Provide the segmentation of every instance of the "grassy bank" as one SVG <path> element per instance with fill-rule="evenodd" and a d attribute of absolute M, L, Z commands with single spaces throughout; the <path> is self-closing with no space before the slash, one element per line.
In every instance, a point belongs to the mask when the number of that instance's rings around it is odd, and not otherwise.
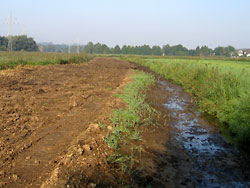
<path fill-rule="evenodd" d="M 155 59 L 149 58 L 132 58 L 126 58 L 126 59 L 148 67 L 152 70 L 162 75 L 167 79 L 173 80 L 176 83 L 182 85 L 185 89 L 196 97 L 200 110 L 215 117 L 227 127 L 235 141 L 241 144 L 246 145 L 250 143 L 250 68 L 250 62 L 246 61 L 242 62 L 238 61 L 218 60 L 204 60 L 200 59 L 196 60 L 192 59 L 173 59 L 159 58 Z"/>
<path fill-rule="evenodd" d="M 131 175 L 136 168 L 135 167 L 136 161 L 139 162 L 141 153 L 140 140 L 141 142 L 140 127 L 142 126 L 146 126 L 151 124 L 154 116 L 156 115 L 156 111 L 152 108 L 145 102 L 146 98 L 146 92 L 149 85 L 153 84 L 155 80 L 153 76 L 149 74 L 141 72 L 138 72 L 132 76 L 133 82 L 127 85 L 124 89 L 122 94 L 115 95 L 120 99 L 125 102 L 127 107 L 124 109 L 118 109 L 114 110 L 111 116 L 111 122 L 112 126 L 102 125 L 107 129 L 109 129 L 109 132 L 105 139 L 110 148 L 112 148 L 115 154 L 109 157 L 109 162 L 115 165 L 119 164 L 122 170 L 122 174 L 127 174 Z"/>
<path fill-rule="evenodd" d="M 0 70 L 14 68 L 19 65 L 39 65 L 58 64 L 79 63 L 86 62 L 93 58 L 94 57 L 93 55 L 83 54 L 72 54 L 52 53 L 31 52 L 0 52 Z"/>

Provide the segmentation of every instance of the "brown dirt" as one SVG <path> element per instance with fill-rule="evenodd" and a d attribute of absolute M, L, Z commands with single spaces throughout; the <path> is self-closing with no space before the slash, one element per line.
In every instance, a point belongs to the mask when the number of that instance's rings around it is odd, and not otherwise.
<path fill-rule="evenodd" d="M 69 183 L 75 179 L 83 182 L 84 178 L 75 177 L 71 174 L 83 175 L 87 179 L 85 183 L 90 183 L 90 187 L 95 185 L 90 182 L 92 176 L 95 176 L 95 180 L 102 179 L 103 184 L 109 184 L 116 181 L 104 170 L 108 168 L 107 159 L 111 151 L 106 145 L 104 140 L 105 132 L 99 128 L 96 122 L 103 122 L 107 121 L 113 108 L 117 108 L 124 105 L 112 96 L 118 87 L 129 81 L 128 77 L 132 70 L 130 63 L 118 60 L 105 58 L 97 58 L 88 63 L 77 65 L 61 65 L 47 66 L 25 67 L 10 71 L 1 71 L 0 78 L 0 153 L 1 157 L 0 162 L 0 187 L 40 187 L 43 183 L 43 187 L 53 186 L 55 182 L 58 187 L 66 186 L 65 178 Z M 64 180 L 60 182 L 58 178 L 60 174 L 60 166 L 64 166 L 69 167 L 69 163 L 71 167 L 82 165 L 80 169 L 82 173 L 76 173 L 77 168 L 68 168 L 66 172 L 62 174 Z"/>

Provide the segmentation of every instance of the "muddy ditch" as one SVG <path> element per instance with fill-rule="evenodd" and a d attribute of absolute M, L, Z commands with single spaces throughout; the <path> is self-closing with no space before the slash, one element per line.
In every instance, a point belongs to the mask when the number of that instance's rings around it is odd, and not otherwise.
<path fill-rule="evenodd" d="M 200 113 L 197 110 L 195 102 L 190 94 L 186 93 L 181 87 L 176 85 L 170 81 L 167 81 L 158 75 L 155 75 L 158 79 L 157 83 L 153 86 L 148 94 L 148 99 L 154 108 L 161 112 L 164 116 L 169 128 L 169 135 L 170 137 L 166 145 L 166 155 L 161 157 L 164 162 L 159 166 L 158 178 L 161 182 L 161 187 L 234 187 L 250 187 L 250 158 L 240 151 L 233 145 L 228 142 L 221 134 L 218 125 L 210 121 Z M 139 68 L 150 73 L 151 71 L 144 67 Z"/>

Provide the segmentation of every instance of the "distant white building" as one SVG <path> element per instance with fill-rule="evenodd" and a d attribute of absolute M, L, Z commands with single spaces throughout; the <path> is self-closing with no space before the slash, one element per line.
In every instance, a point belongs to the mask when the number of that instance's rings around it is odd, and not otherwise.
<path fill-rule="evenodd" d="M 246 49 L 245 48 L 244 53 L 246 57 L 250 57 L 250 49 Z"/>
<path fill-rule="evenodd" d="M 238 56 L 241 57 L 245 54 L 244 53 L 243 50 L 238 50 Z"/>
<path fill-rule="evenodd" d="M 243 50 L 238 50 L 238 56 L 241 57 L 245 56 L 246 57 L 250 57 L 250 49 L 241 49 Z"/>

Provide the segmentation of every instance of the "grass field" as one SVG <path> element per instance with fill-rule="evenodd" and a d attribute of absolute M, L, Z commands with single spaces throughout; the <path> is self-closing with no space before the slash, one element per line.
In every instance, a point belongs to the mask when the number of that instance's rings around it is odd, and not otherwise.
<path fill-rule="evenodd" d="M 191 93 L 196 97 L 199 108 L 202 112 L 207 113 L 217 118 L 229 130 L 232 137 L 239 143 L 245 145 L 250 142 L 250 66 L 250 61 L 240 61 L 229 59 L 214 60 L 210 59 L 200 59 L 168 58 L 132 57 L 126 58 L 126 60 L 132 61 L 148 67 L 152 70 L 162 75 L 167 79 L 172 80 L 176 83 L 183 86 L 187 91 Z"/>
<path fill-rule="evenodd" d="M 50 53 L 30 52 L 0 52 L 0 70 L 14 68 L 19 65 L 39 65 L 58 64 L 79 63 L 86 62 L 90 60 L 90 59 L 94 57 L 93 55 L 83 54 L 76 54 L 56 53 Z"/>

